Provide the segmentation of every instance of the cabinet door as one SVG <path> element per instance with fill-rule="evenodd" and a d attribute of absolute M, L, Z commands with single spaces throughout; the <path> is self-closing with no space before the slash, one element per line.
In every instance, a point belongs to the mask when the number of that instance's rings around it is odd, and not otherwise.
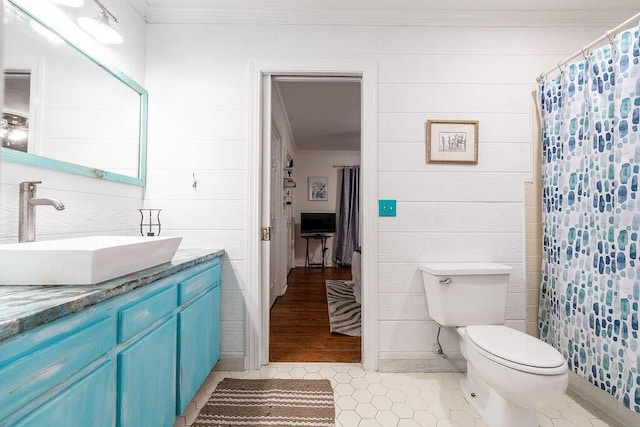
<path fill-rule="evenodd" d="M 179 381 L 177 414 L 181 414 L 204 381 L 219 358 L 220 346 L 220 286 L 218 285 L 201 297 L 178 314 L 179 322 L 179 344 L 178 348 L 179 370 Z"/>
<path fill-rule="evenodd" d="M 99 314 L 94 316 L 79 316 L 69 321 L 60 321 L 20 335 L 17 340 L 0 346 L 0 420 L 21 411 L 23 407 L 35 401 L 42 402 L 50 398 L 55 391 L 65 380 L 105 355 L 115 343 L 115 329 L 110 315 Z"/>
<path fill-rule="evenodd" d="M 176 319 L 173 315 L 170 319 L 138 340 L 118 355 L 118 427 L 138 427 L 142 426 L 165 427 L 172 427 L 175 421 L 176 399 L 176 365 L 177 323 Z"/>
<path fill-rule="evenodd" d="M 16 424 L 15 427 L 47 427 L 54 426 L 77 427 L 110 427 L 114 425 L 115 417 L 115 378 L 113 362 L 108 361 L 97 369 L 73 384 L 47 403 Z"/>

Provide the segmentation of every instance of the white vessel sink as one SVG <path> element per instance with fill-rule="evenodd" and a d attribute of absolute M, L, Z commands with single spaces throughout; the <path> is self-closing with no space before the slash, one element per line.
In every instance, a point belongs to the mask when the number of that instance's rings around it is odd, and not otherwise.
<path fill-rule="evenodd" d="M 0 245 L 0 285 L 85 285 L 94 284 L 170 261 L 173 257 L 183 237 L 140 237 L 118 236 L 93 236 L 87 237 L 35 242 Z"/>

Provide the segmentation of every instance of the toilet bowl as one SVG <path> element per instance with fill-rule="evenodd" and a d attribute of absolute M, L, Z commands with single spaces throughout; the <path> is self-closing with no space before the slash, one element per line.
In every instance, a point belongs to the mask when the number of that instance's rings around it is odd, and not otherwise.
<path fill-rule="evenodd" d="M 488 263 L 479 264 L 466 263 L 462 264 L 421 264 L 423 279 L 429 312 L 433 320 L 442 326 L 455 327 L 460 337 L 460 349 L 467 362 L 467 373 L 461 381 L 461 388 L 466 399 L 490 427 L 538 427 L 535 408 L 550 404 L 565 393 L 568 383 L 568 372 L 566 361 L 556 349 L 532 336 L 503 325 L 506 311 L 506 303 L 510 266 Z"/>
<path fill-rule="evenodd" d="M 553 347 L 529 335 L 501 325 L 478 325 L 458 328 L 467 361 L 467 375 L 460 383 L 466 399 L 489 425 L 493 427 L 513 426 L 526 427 L 538 427 L 535 408 L 549 405 L 563 395 L 568 385 L 568 374 L 565 360 Z"/>

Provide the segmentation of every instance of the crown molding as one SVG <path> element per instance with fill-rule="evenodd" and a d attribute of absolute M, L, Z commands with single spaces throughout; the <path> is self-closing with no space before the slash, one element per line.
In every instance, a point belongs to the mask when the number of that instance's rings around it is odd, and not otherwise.
<path fill-rule="evenodd" d="M 225 23 L 280 24 L 385 26 L 436 26 L 459 27 L 472 26 L 495 27 L 545 27 L 558 26 L 583 27 L 587 26 L 600 27 L 614 26 L 636 14 L 640 10 L 605 10 L 558 10 L 554 11 L 542 10 L 519 11 L 503 10 L 472 10 L 466 11 L 444 10 L 435 10 L 429 11 L 417 10 L 325 9 L 281 9 L 269 8 L 233 9 L 162 6 L 148 6 L 146 18 L 148 23 Z M 147 0 L 128 0 L 132 2 L 149 5 Z"/>

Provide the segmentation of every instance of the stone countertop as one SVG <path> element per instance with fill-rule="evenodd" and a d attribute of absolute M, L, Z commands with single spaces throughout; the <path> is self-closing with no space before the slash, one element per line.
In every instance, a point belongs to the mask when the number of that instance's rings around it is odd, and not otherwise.
<path fill-rule="evenodd" d="M 85 308 L 136 289 L 173 274 L 222 255 L 225 251 L 221 249 L 186 249 L 178 250 L 172 260 L 163 264 L 94 285 L 78 286 L 0 286 L 0 341 L 7 339 L 22 332 L 53 321 L 69 314 L 81 311 Z"/>

